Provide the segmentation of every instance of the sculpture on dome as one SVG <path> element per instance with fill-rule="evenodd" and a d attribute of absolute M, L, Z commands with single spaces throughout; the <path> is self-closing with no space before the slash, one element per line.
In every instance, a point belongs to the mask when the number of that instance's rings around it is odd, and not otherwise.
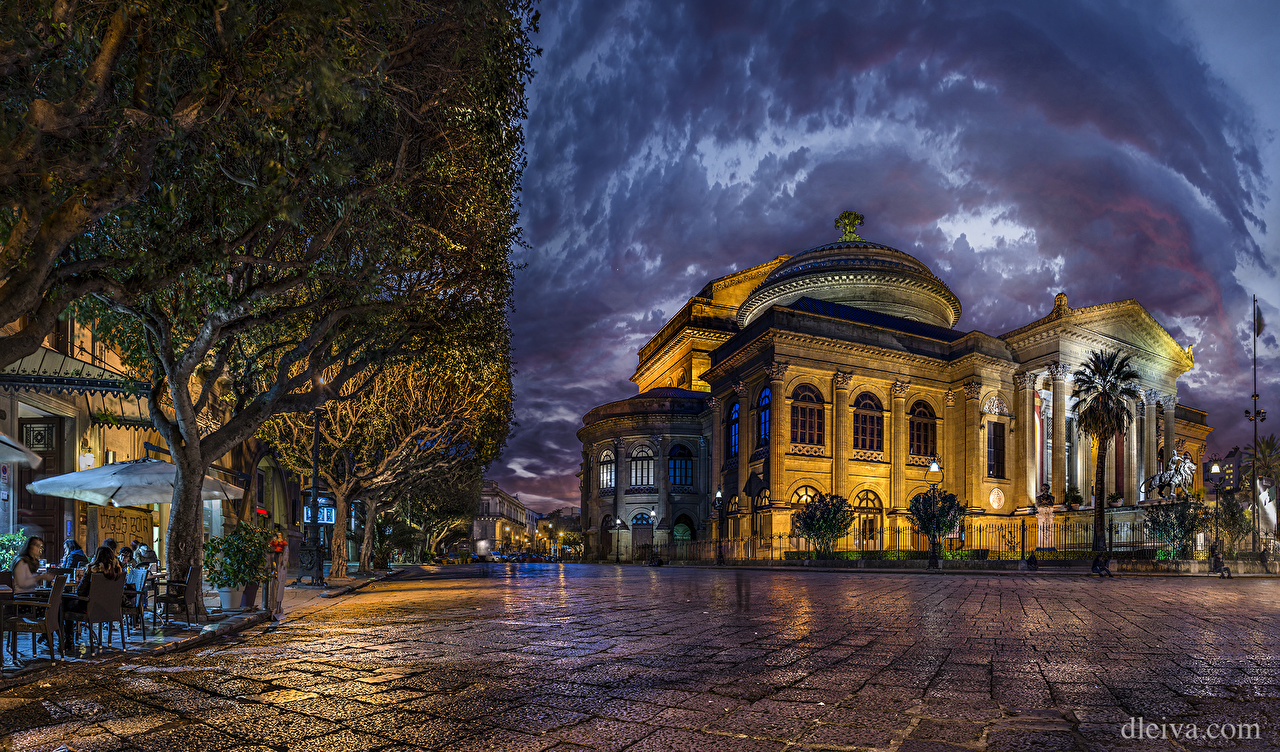
<path fill-rule="evenodd" d="M 835 223 L 835 227 L 842 230 L 843 234 L 840 240 L 841 242 L 858 241 L 864 240 L 856 231 L 857 227 L 864 223 L 864 216 L 857 212 L 851 211 L 845 211 L 840 214 Z"/>
<path fill-rule="evenodd" d="M 1143 487 L 1148 498 L 1152 498 L 1152 491 L 1156 492 L 1155 497 L 1166 498 L 1167 491 L 1171 488 L 1176 492 L 1181 489 L 1184 495 L 1191 489 L 1195 469 L 1195 465 L 1189 453 L 1180 454 L 1174 449 L 1168 468 L 1153 475 L 1144 482 Z"/>

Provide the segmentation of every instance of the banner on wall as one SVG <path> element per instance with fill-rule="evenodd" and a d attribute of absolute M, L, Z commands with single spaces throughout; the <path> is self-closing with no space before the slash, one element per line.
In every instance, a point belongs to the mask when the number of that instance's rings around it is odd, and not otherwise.
<path fill-rule="evenodd" d="M 152 516 L 149 510 L 141 510 L 117 507 L 99 507 L 97 516 L 98 542 L 113 538 L 122 546 L 129 545 L 132 540 L 137 539 L 151 544 L 152 538 Z"/>

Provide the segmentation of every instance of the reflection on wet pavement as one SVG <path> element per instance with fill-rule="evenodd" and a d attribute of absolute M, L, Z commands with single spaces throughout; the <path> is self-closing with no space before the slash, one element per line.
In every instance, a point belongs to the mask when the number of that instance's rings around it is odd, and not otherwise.
<path fill-rule="evenodd" d="M 0 693 L 0 732 L 11 733 L 13 749 L 274 750 L 691 750 L 882 749 L 915 752 L 969 749 L 1159 749 L 1232 748 L 1237 741 L 1127 740 L 1121 730 L 1132 716 L 1163 724 L 1259 723 L 1262 740 L 1238 743 L 1251 750 L 1280 748 L 1279 580 L 1136 578 L 1115 579 L 857 574 L 530 564 L 428 568 L 196 651 L 111 666 L 86 666 Z"/>

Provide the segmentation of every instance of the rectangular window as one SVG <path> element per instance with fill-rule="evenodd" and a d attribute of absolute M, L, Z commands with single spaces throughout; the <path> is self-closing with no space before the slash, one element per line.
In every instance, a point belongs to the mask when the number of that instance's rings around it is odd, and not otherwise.
<path fill-rule="evenodd" d="M 1003 423 L 993 421 L 988 423 L 988 477 L 1005 479 L 1005 427 Z"/>
<path fill-rule="evenodd" d="M 615 485 L 615 463 L 611 461 L 600 464 L 600 488 L 603 489 L 613 488 Z"/>
<path fill-rule="evenodd" d="M 675 486 L 692 486 L 692 459 L 685 457 L 669 459 L 669 470 L 670 482 Z"/>
<path fill-rule="evenodd" d="M 739 425 L 736 421 L 728 425 L 728 430 L 726 435 L 727 447 L 726 446 L 728 457 L 736 457 L 739 452 Z"/>
<path fill-rule="evenodd" d="M 652 457 L 635 457 L 631 459 L 630 466 L 631 471 L 630 478 L 630 483 L 631 487 L 645 487 L 653 485 L 653 461 Z"/>
<path fill-rule="evenodd" d="M 912 420 L 909 425 L 909 454 L 917 456 L 931 457 L 937 454 L 936 447 L 936 422 L 922 420 Z"/>
<path fill-rule="evenodd" d="M 803 444 L 819 446 L 823 445 L 824 431 L 823 409 L 821 406 L 811 407 L 804 405 L 792 405 L 792 422 L 791 439 L 793 444 Z"/>

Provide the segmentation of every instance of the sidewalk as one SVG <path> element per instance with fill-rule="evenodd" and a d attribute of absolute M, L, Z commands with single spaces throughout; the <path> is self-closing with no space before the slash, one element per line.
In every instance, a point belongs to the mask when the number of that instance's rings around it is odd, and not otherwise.
<path fill-rule="evenodd" d="M 268 613 L 259 608 L 222 610 L 218 592 L 206 590 L 203 594 L 204 612 L 189 627 L 182 614 L 170 615 L 167 623 L 162 613 L 158 630 L 154 630 L 150 614 L 145 619 L 146 639 L 135 626 L 125 636 L 125 650 L 121 650 L 118 626 L 114 631 L 111 642 L 114 647 L 104 647 L 94 656 L 88 656 L 85 632 L 81 633 L 81 647 L 74 655 L 69 650 L 64 660 L 60 655 L 55 663 L 51 663 L 46 649 L 40 648 L 37 655 L 33 655 L 31 637 L 24 634 L 17 637 L 17 663 L 9 650 L 9 634 L 5 634 L 3 649 L 3 669 L 0 673 L 0 689 L 15 679 L 54 666 L 98 664 L 116 660 L 186 649 L 226 634 L 236 632 L 269 619 Z M 381 572 L 371 575 L 351 572 L 347 577 L 329 578 L 327 588 L 304 585 L 286 587 L 284 600 L 285 618 L 300 609 L 320 603 L 325 599 L 342 595 L 396 573 Z M 295 570 L 289 582 L 298 576 Z"/>

